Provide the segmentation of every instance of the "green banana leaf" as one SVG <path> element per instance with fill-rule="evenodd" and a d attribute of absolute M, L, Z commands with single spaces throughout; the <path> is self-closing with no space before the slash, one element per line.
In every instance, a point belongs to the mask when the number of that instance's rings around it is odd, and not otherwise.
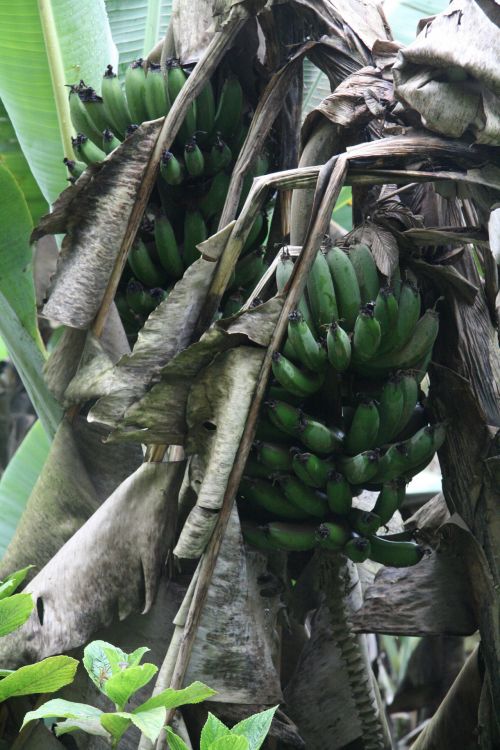
<path fill-rule="evenodd" d="M 37 223 L 41 216 L 48 211 L 48 206 L 35 180 L 21 149 L 15 133 L 4 106 L 0 100 L 0 165 L 5 165 L 13 175 L 24 196 L 32 217 L 33 223 Z"/>
<path fill-rule="evenodd" d="M 414 0 L 391 0 L 384 4 L 384 11 L 389 22 L 393 35 L 394 39 L 405 45 L 407 45 L 415 39 L 416 35 L 418 22 L 422 19 L 442 12 L 448 6 L 448 0 L 419 0 L 415 3 Z"/>
<path fill-rule="evenodd" d="M 303 96 L 302 115 L 303 119 L 326 97 L 331 93 L 330 83 L 327 76 L 308 59 L 305 59 L 303 66 Z"/>
<path fill-rule="evenodd" d="M 116 43 L 119 53 L 119 72 L 123 75 L 125 70 L 134 59 L 146 56 L 155 44 L 165 32 L 172 12 L 172 0 L 138 0 L 133 3 L 127 3 L 122 0 L 106 0 L 106 6 L 114 42 Z"/>
<path fill-rule="evenodd" d="M 70 137 L 72 133 L 67 94 L 63 86 L 83 78 L 90 86 L 99 87 L 102 74 L 108 62 L 114 63 L 116 57 L 104 4 L 95 0 L 45 0 L 39 3 L 29 0 L 16 0 L 16 3 L 0 2 L 0 95 L 15 131 L 23 152 L 45 199 L 51 204 L 66 184 L 66 175 L 62 160 L 65 155 L 71 155 Z"/>
<path fill-rule="evenodd" d="M 0 481 L 0 557 L 2 557 L 13 535 L 31 492 L 49 452 L 50 442 L 40 422 L 36 421 L 13 456 Z"/>

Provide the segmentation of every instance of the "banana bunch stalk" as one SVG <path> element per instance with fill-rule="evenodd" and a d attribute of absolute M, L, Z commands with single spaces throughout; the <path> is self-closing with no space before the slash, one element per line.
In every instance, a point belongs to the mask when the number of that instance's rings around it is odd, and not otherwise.
<path fill-rule="evenodd" d="M 217 83 L 209 81 L 189 108 L 172 148 L 162 154 L 157 185 L 146 210 L 144 224 L 129 255 L 128 263 L 117 293 L 116 302 L 127 333 L 134 338 L 153 308 L 167 297 L 171 288 L 189 266 L 201 256 L 196 247 L 215 231 L 226 199 L 233 168 L 247 130 L 246 123 L 249 107 L 238 79 L 230 75 Z M 103 76 L 100 95 L 83 81 L 69 87 L 70 112 L 76 135 L 73 141 L 75 159 L 64 159 L 70 181 L 75 182 L 89 165 L 104 161 L 144 122 L 166 116 L 190 74 L 175 58 L 167 61 L 166 68 L 138 59 L 129 66 L 122 83 L 109 64 Z M 222 314 L 228 315 L 236 313 L 267 268 L 261 246 L 268 234 L 267 215 L 265 209 L 255 221 L 222 304 Z M 261 154 L 249 179 L 268 170 L 268 158 Z"/>
<path fill-rule="evenodd" d="M 438 329 L 438 315 L 433 309 L 422 312 L 420 294 L 414 283 L 398 270 L 392 279 L 384 279 L 379 274 L 371 252 L 367 245 L 354 245 L 346 249 L 332 247 L 319 250 L 307 280 L 306 290 L 296 310 L 290 314 L 287 335 L 281 351 L 273 353 L 272 369 L 273 377 L 257 433 L 258 439 L 247 464 L 239 490 L 239 508 L 244 519 L 243 532 L 248 542 L 264 550 L 306 551 L 318 547 L 340 552 L 355 563 L 370 559 L 384 565 L 403 567 L 418 563 L 424 552 L 414 541 L 384 539 L 383 530 L 404 501 L 406 484 L 429 463 L 445 440 L 445 425 L 427 423 L 419 386 L 431 356 Z M 281 291 L 293 271 L 293 260 L 285 254 L 279 261 L 276 273 L 276 290 Z M 371 512 L 358 510 L 353 500 L 364 488 L 379 493 Z"/>

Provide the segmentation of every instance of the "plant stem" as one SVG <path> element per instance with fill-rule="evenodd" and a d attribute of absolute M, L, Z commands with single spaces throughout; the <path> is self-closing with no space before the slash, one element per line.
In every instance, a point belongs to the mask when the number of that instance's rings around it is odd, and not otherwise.
<path fill-rule="evenodd" d="M 45 46 L 52 83 L 60 133 L 64 154 L 68 158 L 74 158 L 71 138 L 73 131 L 70 114 L 69 101 L 66 90 L 64 68 L 57 30 L 55 22 L 51 0 L 38 0 L 38 5 L 42 30 L 44 38 Z"/>

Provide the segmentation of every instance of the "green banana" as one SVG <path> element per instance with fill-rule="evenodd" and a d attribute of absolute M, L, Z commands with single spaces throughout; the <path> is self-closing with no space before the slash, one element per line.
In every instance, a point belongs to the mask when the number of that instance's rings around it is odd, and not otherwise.
<path fill-rule="evenodd" d="M 331 522 L 325 522 L 320 525 L 316 532 L 316 537 L 319 548 L 320 547 L 336 551 L 340 551 L 349 540 L 350 536 L 348 529 L 340 524 Z"/>
<path fill-rule="evenodd" d="M 399 430 L 399 426 L 402 420 L 405 400 L 405 386 L 401 373 L 394 376 L 390 377 L 384 386 L 380 395 L 379 406 L 380 425 L 377 437 L 377 444 L 380 446 L 385 444 L 398 434 Z"/>
<path fill-rule="evenodd" d="M 398 305 L 398 314 L 396 324 L 388 331 L 380 348 L 380 353 L 391 353 L 398 350 L 408 342 L 414 330 L 420 315 L 421 300 L 419 292 L 413 284 L 405 281 L 402 285 Z"/>
<path fill-rule="evenodd" d="M 422 547 L 412 542 L 400 541 L 390 541 L 377 536 L 371 536 L 369 539 L 371 546 L 370 559 L 383 565 L 390 567 L 408 567 L 416 564 L 422 559 L 424 552 Z"/>
<path fill-rule="evenodd" d="M 293 271 L 294 264 L 291 258 L 288 254 L 283 254 L 280 259 L 276 268 L 276 281 L 278 294 L 282 292 L 286 284 L 290 278 Z M 313 334 L 315 334 L 315 326 L 309 306 L 304 295 L 303 295 L 298 304 L 298 309 L 303 316 Z"/>
<path fill-rule="evenodd" d="M 398 302 L 391 287 L 385 286 L 380 289 L 375 301 L 374 314 L 380 325 L 381 333 L 381 340 L 380 349 L 382 350 L 388 337 L 390 337 L 397 326 L 398 316 Z"/>
<path fill-rule="evenodd" d="M 320 458 L 312 453 L 303 453 L 298 449 L 292 449 L 291 467 L 299 479 L 307 485 L 319 489 L 326 487 L 328 477 L 330 473 L 334 468 L 332 463 Z"/>
<path fill-rule="evenodd" d="M 125 90 L 129 111 L 133 122 L 139 125 L 143 122 L 149 119 L 146 107 L 145 98 L 145 91 L 146 77 L 142 57 L 130 63 L 132 64 L 127 68 L 125 76 Z"/>
<path fill-rule="evenodd" d="M 426 426 L 421 429 L 413 436 L 403 443 L 407 448 L 407 465 L 409 469 L 419 466 L 430 461 L 436 452 L 442 445 L 446 436 L 446 429 L 444 423 L 438 423 L 438 424 Z"/>
<path fill-rule="evenodd" d="M 290 433 L 282 430 L 265 415 L 261 415 L 258 422 L 255 437 L 257 440 L 273 442 L 281 442 L 286 443 L 292 440 Z"/>
<path fill-rule="evenodd" d="M 167 275 L 165 270 L 155 265 L 147 248 L 141 238 L 137 239 L 132 247 L 128 257 L 128 263 L 135 277 L 144 284 L 151 287 L 155 287 L 160 286 L 167 281 Z"/>
<path fill-rule="evenodd" d="M 213 130 L 215 115 L 215 98 L 212 83 L 208 81 L 196 99 L 196 132 L 199 143 L 202 145 L 206 144 Z"/>
<path fill-rule="evenodd" d="M 369 540 L 354 533 L 351 538 L 343 547 L 342 551 L 352 562 L 361 563 L 369 558 L 371 551 L 371 545 Z"/>
<path fill-rule="evenodd" d="M 361 402 L 356 408 L 351 425 L 346 435 L 344 446 L 346 453 L 353 455 L 357 454 L 376 446 L 380 422 L 378 410 L 375 401 Z"/>
<path fill-rule="evenodd" d="M 351 510 L 352 504 L 352 493 L 350 485 L 343 475 L 335 471 L 329 472 L 326 488 L 328 506 L 332 513 L 339 515 L 346 515 Z"/>
<path fill-rule="evenodd" d="M 270 475 L 269 474 L 269 470 L 254 457 L 250 455 L 247 460 L 243 473 L 243 475 L 248 477 L 255 478 L 259 478 L 268 479 Z"/>
<path fill-rule="evenodd" d="M 307 289 L 308 297 L 313 319 L 318 330 L 321 331 L 328 326 L 339 317 L 336 300 L 334 287 L 327 261 L 322 251 L 319 250 L 313 263 L 307 281 Z"/>
<path fill-rule="evenodd" d="M 302 412 L 295 407 L 283 401 L 272 400 L 268 400 L 265 405 L 267 414 L 274 425 L 287 434 L 296 436 L 300 434 Z"/>
<path fill-rule="evenodd" d="M 323 519 L 328 513 L 328 507 L 325 494 L 308 486 L 300 481 L 296 476 L 284 475 L 278 478 L 278 483 L 288 501 L 294 506 L 308 515 Z"/>
<path fill-rule="evenodd" d="M 169 277 L 176 280 L 182 278 L 184 271 L 184 264 L 171 223 L 165 214 L 155 217 L 154 230 L 154 235 L 157 254 L 161 264 L 167 272 Z"/>
<path fill-rule="evenodd" d="M 257 241 L 259 237 L 261 231 L 264 224 L 264 216 L 263 212 L 259 212 L 252 226 L 245 242 L 242 249 L 242 254 L 244 254 L 253 248 Z"/>
<path fill-rule="evenodd" d="M 386 483 L 398 477 L 402 477 L 409 468 L 408 453 L 408 449 L 406 443 L 396 443 L 389 446 L 385 452 L 381 455 L 376 472 L 371 479 L 372 483 Z"/>
<path fill-rule="evenodd" d="M 201 150 L 197 144 L 195 136 L 192 136 L 187 142 L 184 148 L 184 161 L 188 174 L 193 177 L 197 177 L 203 174 L 205 166 L 205 160 Z"/>
<path fill-rule="evenodd" d="M 262 276 L 267 268 L 264 257 L 265 253 L 264 248 L 259 248 L 238 261 L 235 270 L 234 279 L 231 288 L 253 288 L 257 282 Z"/>
<path fill-rule="evenodd" d="M 338 323 L 334 321 L 331 325 L 328 330 L 326 339 L 328 359 L 333 368 L 338 372 L 343 372 L 349 367 L 351 359 L 351 342 L 348 334 L 342 329 Z"/>
<path fill-rule="evenodd" d="M 299 365 L 301 365 L 301 362 L 297 353 L 294 346 L 288 337 L 282 347 L 282 353 L 286 358 Z"/>
<path fill-rule="evenodd" d="M 102 81 L 101 93 L 103 98 L 103 107 L 107 118 L 111 124 L 112 128 L 120 137 L 124 137 L 127 129 L 128 125 L 132 123 L 132 118 L 129 111 L 126 99 L 117 75 L 113 71 L 112 65 L 108 65 Z"/>
<path fill-rule="evenodd" d="M 109 127 L 110 123 L 105 113 L 102 97 L 98 96 L 94 89 L 90 87 L 84 87 L 79 94 L 80 98 L 91 121 L 97 130 L 102 133 L 102 131 Z"/>
<path fill-rule="evenodd" d="M 267 532 L 267 527 L 245 520 L 241 525 L 243 540 L 248 544 L 264 552 L 271 551 L 276 549 Z"/>
<path fill-rule="evenodd" d="M 268 392 L 269 398 L 274 400 L 283 401 L 294 406 L 300 406 L 303 402 L 305 400 L 301 397 L 294 396 L 281 386 L 274 383 L 270 385 Z"/>
<path fill-rule="evenodd" d="M 218 133 L 216 139 L 210 151 L 207 155 L 205 162 L 205 170 L 206 174 L 213 175 L 227 168 L 230 164 L 232 160 L 232 153 L 230 148 L 222 139 Z"/>
<path fill-rule="evenodd" d="M 419 362 L 431 352 L 439 330 L 439 314 L 434 310 L 427 310 L 417 323 L 411 340 L 400 350 L 383 355 L 378 355 L 368 362 L 364 362 L 356 366 L 356 370 L 362 374 L 374 377 L 381 377 L 392 370 L 406 370 L 414 368 Z"/>
<path fill-rule="evenodd" d="M 71 160 L 65 157 L 63 160 L 63 162 L 66 167 L 72 178 L 77 179 L 81 176 L 85 170 L 87 166 L 84 162 L 80 161 Z"/>
<path fill-rule="evenodd" d="M 158 289 L 146 290 L 140 282 L 133 278 L 128 282 L 125 294 L 126 301 L 132 311 L 143 316 L 148 316 L 157 306 L 162 299 L 162 294 L 164 290 Z"/>
<path fill-rule="evenodd" d="M 325 368 L 327 359 L 326 351 L 316 340 L 302 314 L 298 309 L 289 314 L 288 331 L 288 339 L 302 364 L 311 370 L 321 370 Z"/>
<path fill-rule="evenodd" d="M 402 430 L 400 430 L 396 436 L 396 442 L 400 442 L 408 439 L 420 429 L 428 424 L 428 420 L 426 410 L 424 406 L 420 403 L 417 403 L 408 421 Z"/>
<path fill-rule="evenodd" d="M 401 291 L 402 284 L 401 271 L 399 266 L 397 266 L 391 277 L 390 281 L 390 285 L 392 286 L 397 301 L 399 302 L 399 299 Z"/>
<path fill-rule="evenodd" d="M 274 546 L 280 549 L 288 551 L 307 551 L 313 549 L 316 545 L 316 527 L 310 524 L 298 524 L 278 522 L 272 522 L 267 524 L 266 531 L 270 540 Z"/>
<path fill-rule="evenodd" d="M 196 246 L 207 239 L 207 229 L 201 212 L 194 210 L 187 210 L 185 214 L 184 223 L 184 239 L 183 254 L 184 262 L 187 267 L 200 258 L 200 254 Z"/>
<path fill-rule="evenodd" d="M 231 138 L 238 128 L 241 121 L 243 109 L 243 91 L 237 78 L 231 75 L 225 79 L 219 97 L 214 122 L 213 131 L 221 133 L 226 140 Z"/>
<path fill-rule="evenodd" d="M 348 251 L 349 257 L 353 265 L 358 281 L 362 304 L 375 301 L 379 291 L 380 284 L 376 265 L 370 250 L 365 244 L 357 244 L 350 247 Z"/>
<path fill-rule="evenodd" d="M 134 313 L 129 307 L 126 301 L 125 296 L 121 293 L 117 293 L 114 300 L 121 319 L 127 331 L 128 336 L 135 334 L 138 332 L 144 323 L 144 319 L 140 316 Z"/>
<path fill-rule="evenodd" d="M 356 319 L 353 336 L 353 355 L 357 362 L 365 362 L 372 359 L 376 353 L 381 341 L 381 331 L 379 322 L 374 316 L 374 303 L 366 303 L 361 309 Z"/>
<path fill-rule="evenodd" d="M 173 103 L 179 94 L 187 79 L 187 75 L 182 68 L 180 62 L 177 58 L 171 58 L 167 63 L 167 85 L 170 102 Z M 181 142 L 185 143 L 196 133 L 197 127 L 197 105 L 195 100 L 189 107 L 184 120 L 179 130 L 178 137 Z"/>
<path fill-rule="evenodd" d="M 223 313 L 222 317 L 225 318 L 231 317 L 239 312 L 246 299 L 246 296 L 242 290 L 237 290 L 226 298 L 223 308 Z"/>
<path fill-rule="evenodd" d="M 207 221 L 218 214 L 223 209 L 227 194 L 231 177 L 222 171 L 215 175 L 210 184 L 208 191 L 200 200 L 198 205 L 200 210 Z"/>
<path fill-rule="evenodd" d="M 324 380 L 324 373 L 306 372 L 298 368 L 289 360 L 279 352 L 274 352 L 272 358 L 272 368 L 274 376 L 279 383 L 287 390 L 294 395 L 305 397 L 311 395 L 319 390 Z"/>
<path fill-rule="evenodd" d="M 302 443 L 314 453 L 324 454 L 328 454 L 340 451 L 342 448 L 345 435 L 339 428 L 330 428 L 325 425 L 302 414 L 298 433 Z"/>
<path fill-rule="evenodd" d="M 385 525 L 391 518 L 404 500 L 406 483 L 402 480 L 392 480 L 384 484 L 377 498 L 373 511 L 380 519 L 381 525 Z"/>
<path fill-rule="evenodd" d="M 341 459 L 340 464 L 340 468 L 342 473 L 350 484 L 355 485 L 362 485 L 371 480 L 376 475 L 380 459 L 378 451 L 369 450 L 361 453 L 355 456 Z"/>
<path fill-rule="evenodd" d="M 253 478 L 243 478 L 240 483 L 239 490 L 240 495 L 246 500 L 262 508 L 272 515 L 278 518 L 289 519 L 305 519 L 309 515 L 291 504 L 277 487 L 270 482 L 263 479 Z"/>
<path fill-rule="evenodd" d="M 288 471 L 292 469 L 292 461 L 288 448 L 280 444 L 267 442 L 257 441 L 254 443 L 256 450 L 257 460 L 270 472 Z"/>
<path fill-rule="evenodd" d="M 333 247 L 326 253 L 326 259 L 333 281 L 339 317 L 343 327 L 348 331 L 352 331 L 361 305 L 361 296 L 358 281 L 354 267 L 347 253 L 337 247 Z"/>
<path fill-rule="evenodd" d="M 401 386 L 403 393 L 403 406 L 400 419 L 397 425 L 396 431 L 393 435 L 398 435 L 407 425 L 415 410 L 418 401 L 419 389 L 417 381 L 414 375 L 410 372 L 403 372 L 401 375 Z"/>
<path fill-rule="evenodd" d="M 179 185 L 183 182 L 184 176 L 184 168 L 180 161 L 175 156 L 172 152 L 165 150 L 162 154 L 160 162 L 160 174 L 167 184 L 173 186 Z"/>
<path fill-rule="evenodd" d="M 102 161 L 106 158 L 106 154 L 92 141 L 85 135 L 80 133 L 79 133 L 76 138 L 72 138 L 72 144 L 75 152 L 85 164 L 89 165 L 94 163 L 98 163 Z"/>
<path fill-rule="evenodd" d="M 111 130 L 105 129 L 102 134 L 102 148 L 105 154 L 109 154 L 121 145 L 121 141 L 117 138 Z"/>
<path fill-rule="evenodd" d="M 82 134 L 91 139 L 98 148 L 102 139 L 101 132 L 97 129 L 86 110 L 80 95 L 84 85 L 82 81 L 80 83 L 70 86 L 69 91 L 69 104 L 71 120 L 77 134 Z"/>
<path fill-rule="evenodd" d="M 365 511 L 358 508 L 350 508 L 347 519 L 352 529 L 363 536 L 373 535 L 382 524 L 382 522 L 379 516 L 373 512 Z"/>
<path fill-rule="evenodd" d="M 170 104 L 165 76 L 164 76 L 160 65 L 149 62 L 144 91 L 144 101 L 148 119 L 153 120 L 163 117 L 167 114 L 170 109 Z"/>

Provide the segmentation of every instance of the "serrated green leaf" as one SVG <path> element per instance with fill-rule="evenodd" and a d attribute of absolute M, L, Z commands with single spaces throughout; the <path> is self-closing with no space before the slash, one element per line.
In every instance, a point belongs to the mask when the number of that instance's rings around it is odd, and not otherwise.
<path fill-rule="evenodd" d="M 25 623 L 30 616 L 34 607 L 34 603 L 31 594 L 22 594 L 15 594 L 7 598 L 0 600 L 0 636 L 4 636 L 20 627 Z"/>
<path fill-rule="evenodd" d="M 34 567 L 30 565 L 10 574 L 4 581 L 0 583 L 0 600 L 12 595 L 19 585 L 24 581 L 29 570 Z"/>
<path fill-rule="evenodd" d="M 153 742 L 157 739 L 166 721 L 166 708 L 160 707 L 144 711 L 138 712 L 130 714 L 130 717 L 135 726 L 149 739 Z"/>
<path fill-rule="evenodd" d="M 38 719 L 62 718 L 69 719 L 92 719 L 101 716 L 102 712 L 101 710 L 87 704 L 79 703 L 58 698 L 56 698 L 45 703 L 37 709 L 29 712 L 25 715 L 21 729 L 29 722 Z M 49 657 L 52 658 L 62 658 L 60 657 Z M 63 657 L 68 659 L 70 657 Z"/>
<path fill-rule="evenodd" d="M 122 710 L 127 702 L 133 694 L 142 687 L 149 683 L 158 670 L 158 668 L 155 664 L 146 663 L 146 664 L 129 667 L 120 672 L 116 673 L 105 682 L 102 689 L 105 694 Z"/>
<path fill-rule="evenodd" d="M 210 745 L 209 750 L 249 750 L 250 746 L 246 737 L 238 735 L 232 735 L 218 739 Z"/>
<path fill-rule="evenodd" d="M 122 670 L 128 663 L 128 659 L 127 654 L 120 649 L 107 642 L 101 640 L 97 640 L 88 644 L 84 650 L 83 664 L 89 676 L 96 686 L 101 689 L 106 681 L 115 674 Z"/>
<path fill-rule="evenodd" d="M 200 740 L 200 750 L 208 750 L 209 746 L 216 740 L 220 738 L 231 734 L 231 730 L 226 725 L 210 712 L 209 711 L 207 719 L 202 729 Z"/>
<path fill-rule="evenodd" d="M 188 704 L 195 704 L 203 701 L 217 693 L 201 682 L 195 681 L 184 689 L 176 690 L 169 688 L 152 697 L 140 706 L 135 709 L 134 713 L 140 711 L 148 710 L 162 706 L 168 709 L 175 708 Z"/>
<path fill-rule="evenodd" d="M 103 713 L 100 718 L 101 725 L 112 735 L 114 739 L 118 741 L 132 723 L 128 714 L 120 713 Z"/>
<path fill-rule="evenodd" d="M 233 727 L 231 731 L 235 734 L 244 736 L 248 740 L 249 750 L 259 750 L 261 747 L 269 731 L 273 718 L 278 706 L 262 711 L 243 720 Z"/>
<path fill-rule="evenodd" d="M 0 3 L 0 94 L 24 154 L 46 200 L 51 203 L 66 185 L 66 174 L 62 161 L 63 155 L 70 155 L 69 142 L 71 129 L 65 84 L 73 83 L 82 78 L 90 85 L 96 87 L 107 64 L 116 60 L 104 3 L 91 0 L 45 0 L 43 4 L 32 0 L 20 0 L 13 4 L 4 2 Z"/>
<path fill-rule="evenodd" d="M 46 386 L 42 371 L 45 361 L 42 353 L 28 332 L 22 325 L 15 312 L 4 295 L 0 291 L 0 333 L 9 350 L 10 357 L 20 376 L 32 403 L 47 434 L 52 439 L 62 416 L 62 410 Z"/>
<path fill-rule="evenodd" d="M 40 693 L 48 693 L 53 692 L 72 682 L 78 666 L 78 661 L 70 657 L 62 655 L 47 658 L 35 664 L 25 666 L 20 668 L 0 682 L 0 701 L 12 697 Z"/>
<path fill-rule="evenodd" d="M 11 172 L 24 196 L 34 224 L 47 212 L 49 208 L 32 174 L 28 164 L 23 154 L 12 125 L 2 102 L 0 100 L 0 160 Z"/>
<path fill-rule="evenodd" d="M 127 663 L 131 666 L 135 666 L 139 664 L 145 654 L 151 650 L 147 647 L 140 647 L 134 651 L 127 656 Z"/>
<path fill-rule="evenodd" d="M 51 443 L 40 421 L 37 420 L 26 435 L 5 470 L 0 480 L 0 556 L 2 558 L 14 534 L 29 497 L 38 478 L 48 455 Z"/>
<path fill-rule="evenodd" d="M 166 729 L 168 744 L 170 750 L 189 750 L 189 749 L 185 742 L 167 725 Z"/>

